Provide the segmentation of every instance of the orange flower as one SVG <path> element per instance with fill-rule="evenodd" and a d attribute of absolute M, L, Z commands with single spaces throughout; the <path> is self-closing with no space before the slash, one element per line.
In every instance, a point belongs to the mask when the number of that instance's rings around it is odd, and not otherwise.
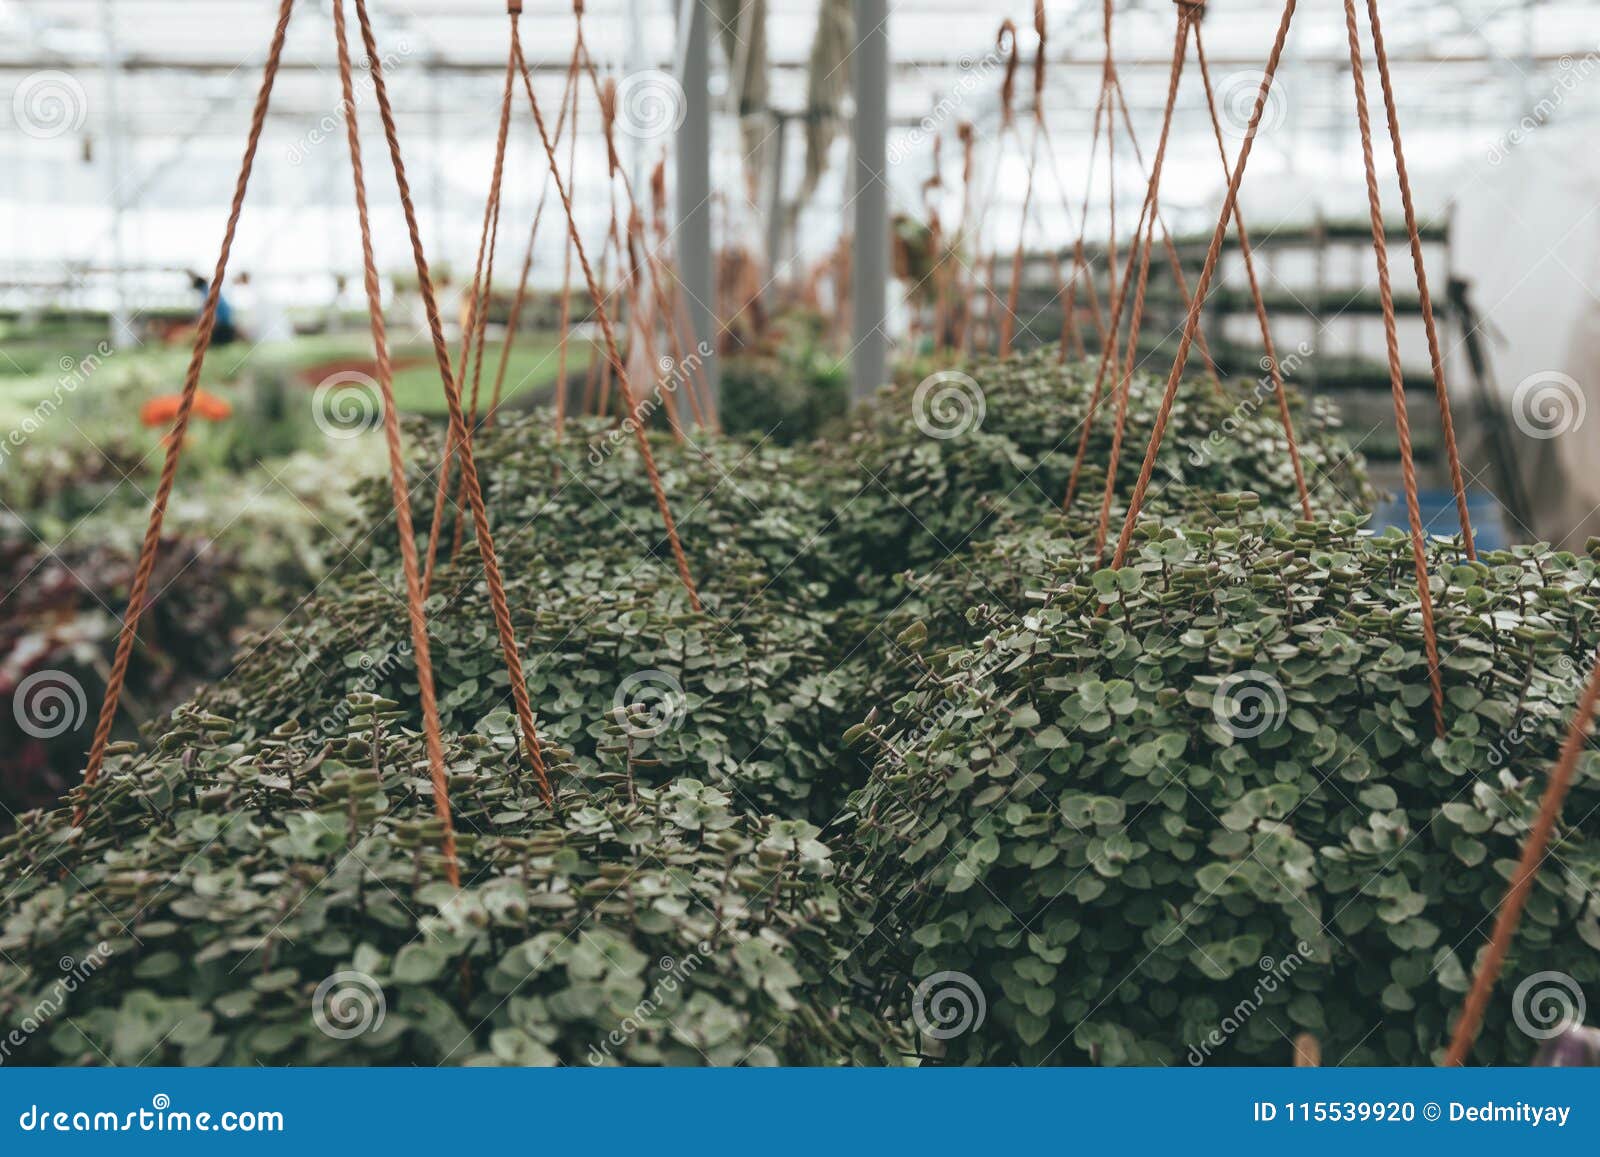
<path fill-rule="evenodd" d="M 140 423 L 147 427 L 161 427 L 170 426 L 176 418 L 182 402 L 182 394 L 170 394 L 152 398 L 140 408 Z M 207 421 L 221 421 L 231 417 L 232 407 L 228 402 L 202 389 L 197 389 L 191 413 Z"/>

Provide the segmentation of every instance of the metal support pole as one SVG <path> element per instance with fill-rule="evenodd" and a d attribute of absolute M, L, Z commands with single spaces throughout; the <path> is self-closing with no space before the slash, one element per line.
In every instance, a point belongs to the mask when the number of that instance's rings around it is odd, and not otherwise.
<path fill-rule="evenodd" d="M 766 230 L 767 286 L 769 290 L 777 279 L 783 260 L 784 203 L 783 190 L 785 175 L 785 159 L 789 117 L 781 112 L 774 112 L 775 127 L 770 147 L 772 156 L 769 178 Z"/>
<path fill-rule="evenodd" d="M 647 18 L 645 0 L 627 0 L 627 19 L 625 65 L 628 73 L 637 74 L 648 70 L 653 66 L 646 40 Z M 637 138 L 630 138 L 629 153 L 631 180 L 636 191 L 647 188 L 647 174 L 648 162 L 645 156 L 644 142 Z"/>
<path fill-rule="evenodd" d="M 714 354 L 716 339 L 711 222 L 710 145 L 711 141 L 710 100 L 707 83 L 709 67 L 709 0 L 684 0 L 679 16 L 678 79 L 684 91 L 684 118 L 677 135 L 676 191 L 678 267 L 697 349 L 703 352 L 706 379 L 710 387 L 709 405 L 713 424 L 720 409 L 717 363 Z"/>
<path fill-rule="evenodd" d="M 887 379 L 887 290 L 890 254 L 888 196 L 886 180 L 889 80 L 888 0 L 853 0 L 856 44 L 851 60 L 854 101 L 853 135 L 855 240 L 852 262 L 853 353 L 853 395 L 856 400 L 868 399 Z"/>
<path fill-rule="evenodd" d="M 445 214 L 444 172 L 446 165 L 443 153 L 443 136 L 442 123 L 443 103 L 440 59 L 436 49 L 430 49 L 425 65 L 427 80 L 427 126 L 431 167 L 430 196 L 436 242 L 439 252 L 447 253 L 451 250 Z"/>
<path fill-rule="evenodd" d="M 101 8 L 104 43 L 103 65 L 106 97 L 105 127 L 107 150 L 107 178 L 110 191 L 108 201 L 112 217 L 111 240 L 111 257 L 113 280 L 113 298 L 108 339 L 114 348 L 125 348 L 137 343 L 129 323 L 126 293 L 126 260 L 124 230 L 123 151 L 123 127 L 119 94 L 120 63 L 115 20 L 110 0 L 102 0 Z"/>

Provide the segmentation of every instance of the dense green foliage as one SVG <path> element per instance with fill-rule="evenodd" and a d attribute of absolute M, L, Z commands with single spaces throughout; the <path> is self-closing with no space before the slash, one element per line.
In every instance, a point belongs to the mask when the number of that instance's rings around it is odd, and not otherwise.
<path fill-rule="evenodd" d="M 246 643 L 229 672 L 173 717 L 145 755 L 119 749 L 77 835 L 67 812 L 33 813 L 0 846 L 0 870 L 18 886 L 0 910 L 0 1023 L 25 1024 L 27 1059 L 79 1063 L 893 1063 L 910 1051 L 953 1063 L 1283 1063 L 1293 1031 L 1312 1031 L 1344 1063 L 1427 1062 L 1442 1044 L 1600 632 L 1595 558 L 1522 547 L 1466 566 L 1448 541 L 1430 547 L 1449 730 L 1435 739 L 1408 540 L 1361 529 L 1374 494 L 1330 413 L 1295 399 L 1294 414 L 1318 518 L 1302 521 L 1274 400 L 1256 388 L 1184 383 L 1127 568 L 1105 571 L 1094 547 L 1113 413 L 1096 416 L 1077 502 L 1060 510 L 1095 368 L 1040 353 L 887 389 L 830 440 L 780 447 L 771 438 L 649 435 L 704 605 L 696 612 L 679 581 L 632 432 L 615 423 L 502 413 L 474 437 L 537 726 L 555 764 L 559 817 L 540 803 L 518 758 L 509 691 L 470 527 L 456 556 L 452 503 L 429 598 L 429 624 L 466 888 L 444 884 L 387 483 L 366 481 L 340 566 L 283 625 Z M 1600 853 L 1582 833 L 1600 787 L 1588 761 L 1571 797 L 1555 869 L 1542 874 L 1507 975 L 1559 968 L 1583 985 L 1600 981 Z M 1163 384 L 1136 376 L 1109 531 L 1118 531 Z M 444 440 L 438 427 L 408 429 L 415 515 L 426 529 Z M 1519 1062 L 1535 1043 L 1494 1005 L 1478 1056 Z M 931 980 L 958 975 L 986 1010 L 955 1033 Z M 57 960 L 94 956 L 95 975 L 58 999 Z M 341 977 L 365 987 L 340 1004 L 323 985 Z M 342 1032 L 381 998 L 383 1025 Z"/>
<path fill-rule="evenodd" d="M 812 345 L 785 346 L 774 353 L 753 352 L 726 357 L 719 365 L 723 429 L 732 434 L 754 433 L 786 446 L 817 438 L 830 424 L 843 417 L 848 409 L 848 363 Z"/>
<path fill-rule="evenodd" d="M 649 558 L 670 561 L 667 537 L 632 435 L 614 423 L 585 418 L 571 419 L 558 439 L 547 411 L 522 415 L 503 412 L 477 432 L 474 445 L 501 552 L 530 567 L 604 558 L 628 567 Z M 746 577 L 741 559 L 761 568 L 772 591 L 821 603 L 845 575 L 826 532 L 831 519 L 831 489 L 813 454 L 734 438 L 716 439 L 697 432 L 692 443 L 676 444 L 668 434 L 653 432 L 650 437 L 691 568 L 703 588 L 742 589 Z M 437 465 L 443 454 L 443 430 L 415 424 L 408 432 L 413 449 L 413 504 L 420 530 L 425 530 L 435 502 Z M 369 534 L 378 560 L 397 559 L 390 493 L 386 479 L 363 483 L 362 538 Z M 453 514 L 444 523 L 445 555 L 454 530 Z"/>
<path fill-rule="evenodd" d="M 838 732 L 848 723 L 849 688 L 826 660 L 823 628 L 815 619 L 770 595 L 762 595 L 759 571 L 737 578 L 732 559 L 719 572 L 720 590 L 707 584 L 704 613 L 694 613 L 671 567 L 651 561 L 574 563 L 547 570 L 524 547 L 537 548 L 533 537 L 507 537 L 502 561 L 531 699 L 542 735 L 571 750 L 581 771 L 595 771 L 617 750 L 647 768 L 639 773 L 657 783 L 681 775 L 704 779 L 732 795 L 740 808 L 825 820 L 836 812 L 848 788 L 833 777 Z M 337 706 L 349 692 L 374 691 L 406 705 L 410 725 L 421 727 L 402 596 L 367 574 L 346 576 L 311 599 L 292 623 L 248 643 L 236 669 L 201 698 L 208 708 L 247 720 L 252 731 L 267 731 L 290 719 L 315 730 L 337 721 Z M 515 731 L 506 676 L 484 584 L 458 565 L 437 573 L 429 638 L 445 729 L 495 735 L 508 747 Z M 642 718 L 619 721 L 618 708 Z"/>
<path fill-rule="evenodd" d="M 393 705 L 366 695 L 345 703 L 346 730 L 330 739 L 294 728 L 248 740 L 231 721 L 185 708 L 149 755 L 116 757 L 82 832 L 69 832 L 69 812 L 38 816 L 0 844 L 11 890 L 0 932 L 0 1004 L 10 1025 L 45 1020 L 8 1059 L 36 1063 L 804 1064 L 895 1060 L 893 1029 L 882 1017 L 844 1009 L 828 971 L 853 925 L 858 898 L 837 889 L 829 851 L 803 821 L 740 817 L 724 795 L 688 777 L 661 789 L 567 779 L 558 823 L 488 740 L 470 736 L 451 743 L 448 758 L 464 884 L 459 893 L 443 882 L 431 791 L 418 737 L 397 727 Z"/>
<path fill-rule="evenodd" d="M 1043 512 L 1062 506 L 1095 377 L 1095 362 L 1056 363 L 1052 350 L 933 373 L 915 385 L 899 382 L 881 392 L 876 405 L 859 411 L 838 454 L 857 467 L 850 503 L 842 508 L 837 538 L 854 570 L 880 574 L 926 567 L 991 536 L 1005 525 L 1007 515 L 1033 521 Z M 1251 490 L 1275 511 L 1299 510 L 1297 493 L 1275 400 L 1256 383 L 1236 383 L 1220 394 L 1206 381 L 1187 381 L 1176 400 L 1144 508 L 1149 517 L 1167 517 L 1207 511 L 1212 494 Z M 1291 394 L 1297 437 L 1315 510 L 1325 514 L 1370 507 L 1373 494 L 1361 460 L 1338 432 L 1338 421 L 1324 404 L 1308 405 Z M 1139 372 L 1132 381 L 1112 512 L 1112 533 L 1118 530 L 1151 433 L 1164 382 Z M 1075 510 L 1098 516 L 1114 429 L 1114 412 L 1102 403 L 1090 432 Z"/>
<path fill-rule="evenodd" d="M 876 754 L 872 784 L 856 799 L 862 876 L 880 897 L 886 945 L 913 945 L 906 982 L 949 970 L 969 974 L 989 999 L 985 1025 L 944 1042 L 953 1061 L 1148 1064 L 1289 1060 L 1288 1034 L 1311 1030 L 1344 1063 L 1427 1063 L 1441 1047 L 1468 980 L 1483 918 L 1499 902 L 1600 632 L 1595 559 L 1524 547 L 1463 566 L 1449 549 L 1432 558 L 1448 731 L 1435 738 L 1408 539 L 1363 536 L 1355 518 L 1293 526 L 1244 512 L 1222 495 L 1230 526 L 1146 534 L 1130 567 L 1114 573 L 1070 554 L 1044 566 L 1020 554 L 1037 595 L 971 647 L 928 648 L 917 625 L 903 632 L 919 677 L 891 714 L 851 734 Z M 1592 899 L 1600 855 L 1581 823 L 1600 803 L 1600 770 L 1591 756 L 1569 802 L 1557 866 L 1541 876 L 1507 975 L 1557 968 L 1587 985 L 1600 979 L 1600 909 Z M 1506 1062 L 1526 1060 L 1534 1046 L 1503 1002 L 1493 1007 L 1478 1055 Z"/>

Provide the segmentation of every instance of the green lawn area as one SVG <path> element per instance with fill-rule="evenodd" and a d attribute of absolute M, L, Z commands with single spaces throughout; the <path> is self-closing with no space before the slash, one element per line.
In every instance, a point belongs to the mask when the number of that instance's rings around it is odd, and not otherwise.
<path fill-rule="evenodd" d="M 559 362 L 557 337 L 552 334 L 521 335 L 512 348 L 504 380 L 503 401 L 512 405 L 519 398 L 526 403 L 538 403 L 553 389 Z M 444 414 L 446 410 L 441 381 L 431 346 L 408 347 L 396 354 L 397 358 L 417 358 L 422 362 L 396 370 L 393 385 L 397 405 L 403 412 Z M 501 355 L 502 343 L 486 341 L 480 382 L 481 404 L 486 405 L 492 391 Z M 586 369 L 593 348 L 587 341 L 573 341 L 568 348 L 568 372 L 570 376 Z M 470 375 L 466 383 L 466 396 L 470 396 Z"/>
<path fill-rule="evenodd" d="M 213 349 L 207 356 L 201 385 L 228 398 L 228 384 L 268 375 L 304 375 L 320 366 L 340 362 L 363 363 L 371 360 L 371 338 L 363 332 L 307 337 L 273 346 L 252 347 L 243 343 Z M 40 405 L 60 393 L 78 360 L 96 351 L 97 335 L 56 337 L 53 341 L 0 340 L 0 429 L 15 429 Z M 150 345 L 137 350 L 117 351 L 102 358 L 102 371 L 115 367 L 118 381 L 133 381 L 135 397 L 150 397 L 179 391 L 190 355 L 188 348 Z M 506 371 L 504 397 L 513 404 L 541 401 L 552 391 L 558 364 L 558 344 L 555 334 L 522 334 L 514 344 Z M 407 344 L 391 351 L 397 367 L 393 384 L 397 404 L 403 412 L 442 415 L 447 411 L 431 344 Z M 503 343 L 492 341 L 485 344 L 481 384 L 483 403 L 487 403 L 498 368 Z M 587 341 L 575 341 L 568 350 L 569 375 L 584 372 L 594 349 Z M 317 383 L 309 379 L 304 386 L 309 391 Z"/>

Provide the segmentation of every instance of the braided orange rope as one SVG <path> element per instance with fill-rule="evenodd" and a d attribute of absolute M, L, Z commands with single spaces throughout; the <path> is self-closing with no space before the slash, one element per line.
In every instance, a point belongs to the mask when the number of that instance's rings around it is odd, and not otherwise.
<path fill-rule="evenodd" d="M 453 375 L 437 303 L 400 150 L 398 137 L 365 0 L 354 0 L 365 51 L 406 223 L 436 359 L 460 452 L 462 473 L 467 480 L 469 503 L 494 619 L 526 754 L 534 770 L 541 794 L 553 809 L 556 802 L 549 782 L 527 692 L 527 687 L 484 502 L 471 441 L 467 436 L 459 386 Z"/>
<path fill-rule="evenodd" d="M 1128 250 L 1127 263 L 1119 284 L 1113 277 L 1116 294 L 1100 356 L 1097 372 L 1084 418 L 1079 428 L 1079 440 L 1062 509 L 1069 510 L 1075 497 L 1087 451 L 1088 439 L 1098 412 L 1108 371 L 1118 363 L 1118 337 L 1130 287 L 1133 282 L 1133 268 L 1139 252 L 1138 239 L 1144 231 L 1150 206 L 1148 188 L 1134 232 L 1135 244 Z M 1113 372 L 1113 389 L 1120 376 Z"/>
<path fill-rule="evenodd" d="M 1223 242 L 1260 122 L 1283 51 L 1296 6 L 1296 0 L 1285 0 L 1285 6 L 1263 74 L 1262 81 L 1227 191 L 1220 216 L 1211 238 L 1201 272 L 1191 300 L 1179 345 L 1156 416 L 1139 477 L 1132 493 L 1112 564 L 1115 570 L 1123 566 L 1154 469 L 1155 463 L 1176 397 L 1178 387 L 1199 327 L 1202 306 L 1219 261 Z"/>
<path fill-rule="evenodd" d="M 282 0 L 254 106 L 246 144 L 219 253 L 199 322 L 174 421 L 166 440 L 165 456 L 119 633 L 118 642 L 85 769 L 82 794 L 74 810 L 74 826 L 81 824 L 86 813 L 89 792 L 97 781 L 116 718 L 160 542 L 164 518 L 171 497 L 203 365 L 214 333 L 222 285 L 279 66 L 294 0 Z"/>
<path fill-rule="evenodd" d="M 1034 21 L 1038 42 L 1033 71 L 1033 116 L 1023 200 L 1020 212 L 1017 241 L 1013 252 L 1007 291 L 1006 309 L 1001 320 L 999 356 L 1003 361 L 1010 356 L 1021 286 L 1024 250 L 1042 128 L 1045 120 L 1043 93 L 1046 70 L 1046 26 L 1043 0 L 1035 0 Z M 1016 29 L 1012 24 L 1013 59 L 1016 53 Z"/>
<path fill-rule="evenodd" d="M 1344 0 L 1347 34 L 1361 140 L 1374 253 L 1377 269 L 1387 357 L 1415 570 L 1437 734 L 1445 735 L 1444 702 L 1423 529 L 1416 482 L 1411 438 L 1388 265 L 1386 239 L 1375 166 L 1354 0 Z"/>
<path fill-rule="evenodd" d="M 492 212 L 489 216 L 489 230 L 485 241 L 480 241 L 480 248 L 484 251 L 482 295 L 474 288 L 474 315 L 472 384 L 469 404 L 467 410 L 469 435 L 475 431 L 478 417 L 481 379 L 488 322 L 492 306 L 495 255 L 497 251 L 504 165 L 504 152 L 497 153 L 498 167 L 491 180 L 490 197 Z M 507 127 L 509 130 L 509 102 L 507 108 Z"/>
<path fill-rule="evenodd" d="M 402 559 L 408 617 L 435 810 L 443 826 L 442 847 L 449 883 L 456 888 L 460 883 L 454 828 L 442 747 L 441 730 L 424 608 L 424 599 L 392 379 L 392 369 L 371 232 L 343 2 L 333 3 L 333 18 L 363 260 L 363 275 L 383 409 L 383 424 L 389 464 L 389 478 Z"/>
<path fill-rule="evenodd" d="M 1161 231 L 1161 238 L 1182 304 L 1186 310 L 1191 302 L 1190 289 L 1172 236 L 1162 216 L 1158 213 L 1157 224 Z M 1117 101 L 1137 165 L 1143 170 L 1144 160 L 1138 138 L 1134 130 L 1130 112 L 1118 77 L 1115 81 Z M 1207 374 L 1216 390 L 1221 390 L 1220 374 L 1203 329 L 1197 332 L 1196 339 Z"/>
<path fill-rule="evenodd" d="M 513 62 L 508 51 L 505 86 L 502 97 L 494 166 L 489 194 L 487 198 L 462 341 L 459 368 L 450 376 L 454 382 L 464 383 L 467 362 L 479 324 L 479 297 L 491 229 L 499 194 L 509 130 L 510 106 L 513 89 Z M 457 449 L 457 432 L 453 424 L 447 433 L 443 458 L 437 474 L 435 501 L 431 518 L 423 574 L 423 588 L 425 596 L 430 590 L 436 562 L 445 506 L 449 500 L 451 469 Z M 453 558 L 459 545 L 460 521 L 452 548 Z M 465 425 L 462 431 L 470 437 Z"/>
<path fill-rule="evenodd" d="M 1017 27 L 1013 20 L 1007 18 L 1001 21 L 995 40 L 996 50 L 1004 56 L 1005 62 L 999 97 L 1001 116 L 997 149 L 1003 152 L 1007 134 L 1016 134 L 1014 104 L 1015 82 L 1020 60 L 1020 45 Z M 996 341 L 1001 358 L 1009 354 L 1012 312 L 1015 307 L 1015 282 L 1008 287 L 1004 299 L 999 295 L 997 279 L 998 245 L 988 258 L 985 305 L 985 337 Z M 990 193 L 995 190 L 1000 165 L 996 159 L 995 178 L 990 183 Z M 981 219 L 978 234 L 974 239 L 975 248 L 983 231 Z M 985 202 L 984 219 L 988 217 L 989 202 Z M 1020 267 L 1020 252 L 1015 265 Z"/>
<path fill-rule="evenodd" d="M 482 293 L 480 298 L 475 285 L 469 333 L 464 336 L 471 345 L 473 352 L 470 400 L 465 408 L 467 437 L 474 437 L 477 430 L 481 379 L 489 316 L 492 306 L 494 260 L 497 247 L 502 191 L 498 173 L 490 191 L 492 207 L 491 223 L 487 241 Z M 458 517 L 453 528 L 451 552 L 452 561 L 459 556 L 466 521 Z M 457 510 L 466 506 L 465 483 L 463 478 L 457 500 Z M 463 342 L 463 368 L 458 371 L 458 380 L 465 386 L 464 369 L 466 346 Z"/>
<path fill-rule="evenodd" d="M 615 89 L 614 85 L 597 92 L 603 139 L 607 145 L 608 182 L 607 193 L 609 216 L 605 241 L 617 254 L 619 287 L 622 291 L 621 311 L 628 359 L 633 356 L 635 350 L 634 329 L 640 323 L 636 294 L 637 264 L 624 240 L 619 224 L 615 182 L 617 163 L 612 137 L 615 108 Z M 636 398 L 632 394 L 631 379 L 620 390 L 627 415 L 632 416 L 635 411 Z M 577 35 L 581 41 L 582 29 L 580 17 Z"/>
<path fill-rule="evenodd" d="M 556 404 L 556 437 L 558 442 L 563 435 L 567 408 L 567 380 L 569 360 L 573 264 L 570 239 L 563 237 L 563 276 L 559 318 L 558 370 Z M 568 146 L 568 170 L 574 184 L 576 177 L 576 147 L 578 132 L 579 101 L 576 85 L 577 73 L 580 63 L 577 46 L 575 42 L 572 60 L 574 91 L 574 100 L 570 115 L 570 134 Z M 586 386 L 593 382 L 600 359 L 591 357 L 586 372 Z M 584 401 L 585 410 L 590 403 L 587 395 Z M 558 123 L 557 138 L 561 131 Z"/>
<path fill-rule="evenodd" d="M 626 300 L 643 348 L 643 357 L 655 382 L 656 394 L 662 401 L 670 430 L 679 444 L 685 440 L 675 400 L 675 390 L 668 387 L 670 383 L 658 357 L 654 321 L 641 302 L 641 288 L 647 276 L 642 218 L 636 208 L 630 208 L 626 228 L 626 249 L 630 263 Z"/>
<path fill-rule="evenodd" d="M 1544 860 L 1579 758 L 1592 730 L 1595 710 L 1600 698 L 1600 656 L 1597 656 L 1542 798 L 1540 809 L 1523 847 L 1519 862 L 1498 912 L 1497 918 L 1443 1063 L 1452 1066 L 1462 1065 L 1471 1051 L 1493 989 L 1515 935 L 1535 877 Z"/>
<path fill-rule="evenodd" d="M 1102 16 L 1104 52 L 1102 74 L 1102 86 L 1107 95 L 1106 139 L 1108 164 L 1108 190 L 1107 301 L 1112 300 L 1120 290 L 1117 281 L 1116 169 L 1115 123 L 1113 117 L 1114 91 L 1118 80 L 1113 50 L 1112 34 L 1113 10 L 1112 0 L 1104 0 Z M 1108 350 L 1113 382 L 1117 379 L 1118 322 L 1113 318 L 1103 338 L 1104 352 Z"/>
<path fill-rule="evenodd" d="M 1133 310 L 1130 319 L 1125 368 L 1120 385 L 1115 384 L 1116 410 L 1112 442 L 1107 463 L 1105 485 L 1098 519 L 1096 541 L 1096 567 L 1100 563 L 1108 531 L 1111 503 L 1116 489 L 1116 476 L 1126 425 L 1127 406 L 1133 371 L 1137 358 L 1137 343 L 1142 323 L 1156 220 L 1159 208 L 1159 190 L 1179 84 L 1184 65 L 1190 19 L 1188 7 L 1179 6 L 1172 61 L 1162 123 L 1141 218 L 1146 224 L 1142 242 L 1136 229 L 1133 244 L 1140 258 Z"/>
<path fill-rule="evenodd" d="M 1303 516 L 1309 521 L 1313 514 L 1276 349 L 1256 271 L 1247 230 L 1239 205 L 1234 206 L 1234 222 L 1242 259 L 1253 300 L 1269 376 L 1273 386 L 1299 496 Z M 1197 59 L 1219 155 L 1225 176 L 1230 172 L 1217 104 L 1215 98 L 1203 43 L 1201 22 L 1197 20 L 1192 23 Z"/>
<path fill-rule="evenodd" d="M 645 242 L 638 196 L 617 152 L 614 137 L 614 122 L 616 102 L 615 81 L 602 84 L 583 30 L 583 5 L 574 4 L 577 31 L 575 49 L 602 109 L 611 177 L 619 178 L 628 211 L 628 252 L 633 261 L 633 273 L 628 282 L 634 296 L 629 302 L 630 317 L 643 317 L 638 298 L 639 284 L 647 273 L 653 307 L 663 321 L 677 366 L 689 366 L 691 388 L 686 391 L 693 416 L 699 425 L 708 426 L 707 409 L 696 394 L 696 383 L 709 396 L 710 386 L 698 357 L 685 361 L 675 301 L 678 282 L 673 278 L 674 294 L 670 298 L 665 288 L 665 260 L 657 256 Z M 664 161 L 652 175 L 656 233 L 664 245 L 666 239 Z M 673 397 L 676 390 L 663 383 L 661 396 L 675 435 L 682 441 L 682 431 Z M 644 335 L 648 358 L 655 363 L 653 331 L 647 329 Z M 641 252 L 645 258 L 642 274 L 636 260 Z M 620 240 L 614 232 L 612 239 L 621 254 Z M 633 228 L 637 217 L 640 229 Z"/>
<path fill-rule="evenodd" d="M 1376 0 L 1367 0 L 1367 7 L 1401 197 L 1429 352 L 1446 451 L 1466 554 L 1469 560 L 1476 560 L 1477 554 L 1471 525 L 1436 324 L 1423 259 L 1421 242 L 1403 150 L 1392 84 Z"/>
<path fill-rule="evenodd" d="M 642 215 L 631 179 L 616 153 L 612 126 L 606 127 L 608 150 L 614 177 L 619 177 L 628 212 L 629 254 L 634 261 L 635 283 L 647 279 L 651 290 L 651 304 L 664 323 L 676 367 L 688 367 L 692 387 L 686 391 L 692 415 L 699 425 L 709 426 L 706 410 L 692 385 L 696 379 L 709 397 L 710 386 L 698 356 L 686 361 L 674 304 L 666 289 L 666 260 L 658 256 L 646 242 Z M 592 88 L 602 102 L 602 107 L 615 107 L 615 82 L 602 83 L 582 30 L 582 11 L 579 5 L 577 47 Z M 654 201 L 654 228 L 663 248 L 666 242 L 664 165 L 663 161 L 652 175 L 651 190 Z M 663 384 L 663 400 L 675 433 L 683 440 L 673 396 L 676 389 Z M 655 361 L 653 329 L 644 335 L 651 361 Z M 639 312 L 636 283 L 630 310 Z M 643 270 L 639 272 L 638 257 L 641 253 L 644 259 Z"/>
<path fill-rule="evenodd" d="M 492 306 L 493 280 L 503 188 L 504 161 L 510 121 L 510 107 L 513 91 L 512 76 L 507 73 L 494 169 L 486 202 L 483 230 L 481 234 L 465 332 L 462 336 L 462 345 L 456 378 L 465 394 L 467 378 L 467 359 L 470 350 L 472 361 L 470 400 L 465 408 L 467 437 L 475 437 L 477 431 L 481 376 L 489 316 Z M 454 521 L 451 549 L 451 560 L 459 557 L 466 520 L 458 516 Z M 464 478 L 458 490 L 456 508 L 459 512 L 467 506 Z M 441 471 L 441 480 L 449 474 L 446 469 Z"/>
<path fill-rule="evenodd" d="M 1014 100 L 1015 80 L 1019 62 L 1018 30 L 1014 21 L 1006 17 L 1001 23 L 996 39 L 996 49 L 1005 55 L 1005 64 L 1000 95 L 1002 122 L 1002 132 L 1014 124 Z"/>
<path fill-rule="evenodd" d="M 607 311 L 582 243 L 568 189 L 559 172 L 553 146 L 533 86 L 531 73 L 522 51 L 518 21 L 513 14 L 511 30 L 513 55 L 519 67 L 538 133 L 553 173 L 553 181 L 567 217 L 569 235 L 585 279 L 605 341 L 607 356 L 619 381 L 624 396 L 631 399 L 632 393 Z M 696 612 L 703 608 L 689 568 L 648 438 L 635 412 L 631 423 L 656 503 L 664 525 L 680 578 Z"/>
<path fill-rule="evenodd" d="M 1088 211 L 1102 122 L 1101 115 L 1106 106 L 1107 89 L 1102 85 L 1095 109 L 1083 198 L 1079 215 L 1080 225 L 1073 249 L 1073 265 L 1063 305 L 1063 332 L 1071 331 L 1081 355 L 1085 351 L 1077 325 L 1075 304 L 1078 285 L 1082 282 L 1087 289 L 1093 321 L 1098 339 L 1103 343 L 1105 339 L 1105 327 L 1099 308 L 1098 296 L 1091 271 L 1088 267 L 1085 244 L 1088 221 Z M 1064 343 L 1058 347 L 1058 362 L 1065 362 L 1067 350 Z"/>
<path fill-rule="evenodd" d="M 645 275 L 645 264 L 641 260 L 642 220 L 615 143 L 615 124 L 617 93 L 616 81 L 609 79 L 601 85 L 591 66 L 590 74 L 600 102 L 604 137 L 607 148 L 612 241 L 627 261 L 623 284 L 630 331 L 636 330 L 651 374 L 656 377 L 656 394 L 661 399 L 673 437 L 680 443 L 685 439 L 672 389 L 667 389 L 657 356 L 653 320 L 642 305 L 640 291 Z M 628 220 L 624 228 L 619 221 L 616 193 L 617 178 L 620 173 L 623 178 Z M 585 50 L 580 16 L 577 42 L 580 52 Z M 630 413 L 635 412 L 638 400 L 629 398 Z"/>
<path fill-rule="evenodd" d="M 500 354 L 489 408 L 484 423 L 492 422 L 500 404 L 510 356 L 518 330 L 520 316 L 524 306 L 534 259 L 536 240 L 546 206 L 550 185 L 547 174 L 535 209 L 517 290 L 508 316 L 506 336 Z M 559 145 L 568 114 L 568 106 L 575 97 L 575 67 L 570 66 L 558 112 L 555 139 Z M 557 392 L 564 397 L 564 381 L 557 383 Z"/>
<path fill-rule="evenodd" d="M 598 387 L 598 397 L 592 412 L 598 417 L 603 417 L 608 413 L 612 378 L 613 363 L 609 357 L 599 355 L 592 363 L 596 370 L 595 377 Z M 613 236 L 608 232 L 603 240 L 599 269 L 599 283 L 602 287 L 609 285 L 611 276 L 610 263 L 615 249 Z M 611 298 L 612 290 L 605 289 L 607 301 Z M 618 266 L 622 262 L 618 254 Z"/>

